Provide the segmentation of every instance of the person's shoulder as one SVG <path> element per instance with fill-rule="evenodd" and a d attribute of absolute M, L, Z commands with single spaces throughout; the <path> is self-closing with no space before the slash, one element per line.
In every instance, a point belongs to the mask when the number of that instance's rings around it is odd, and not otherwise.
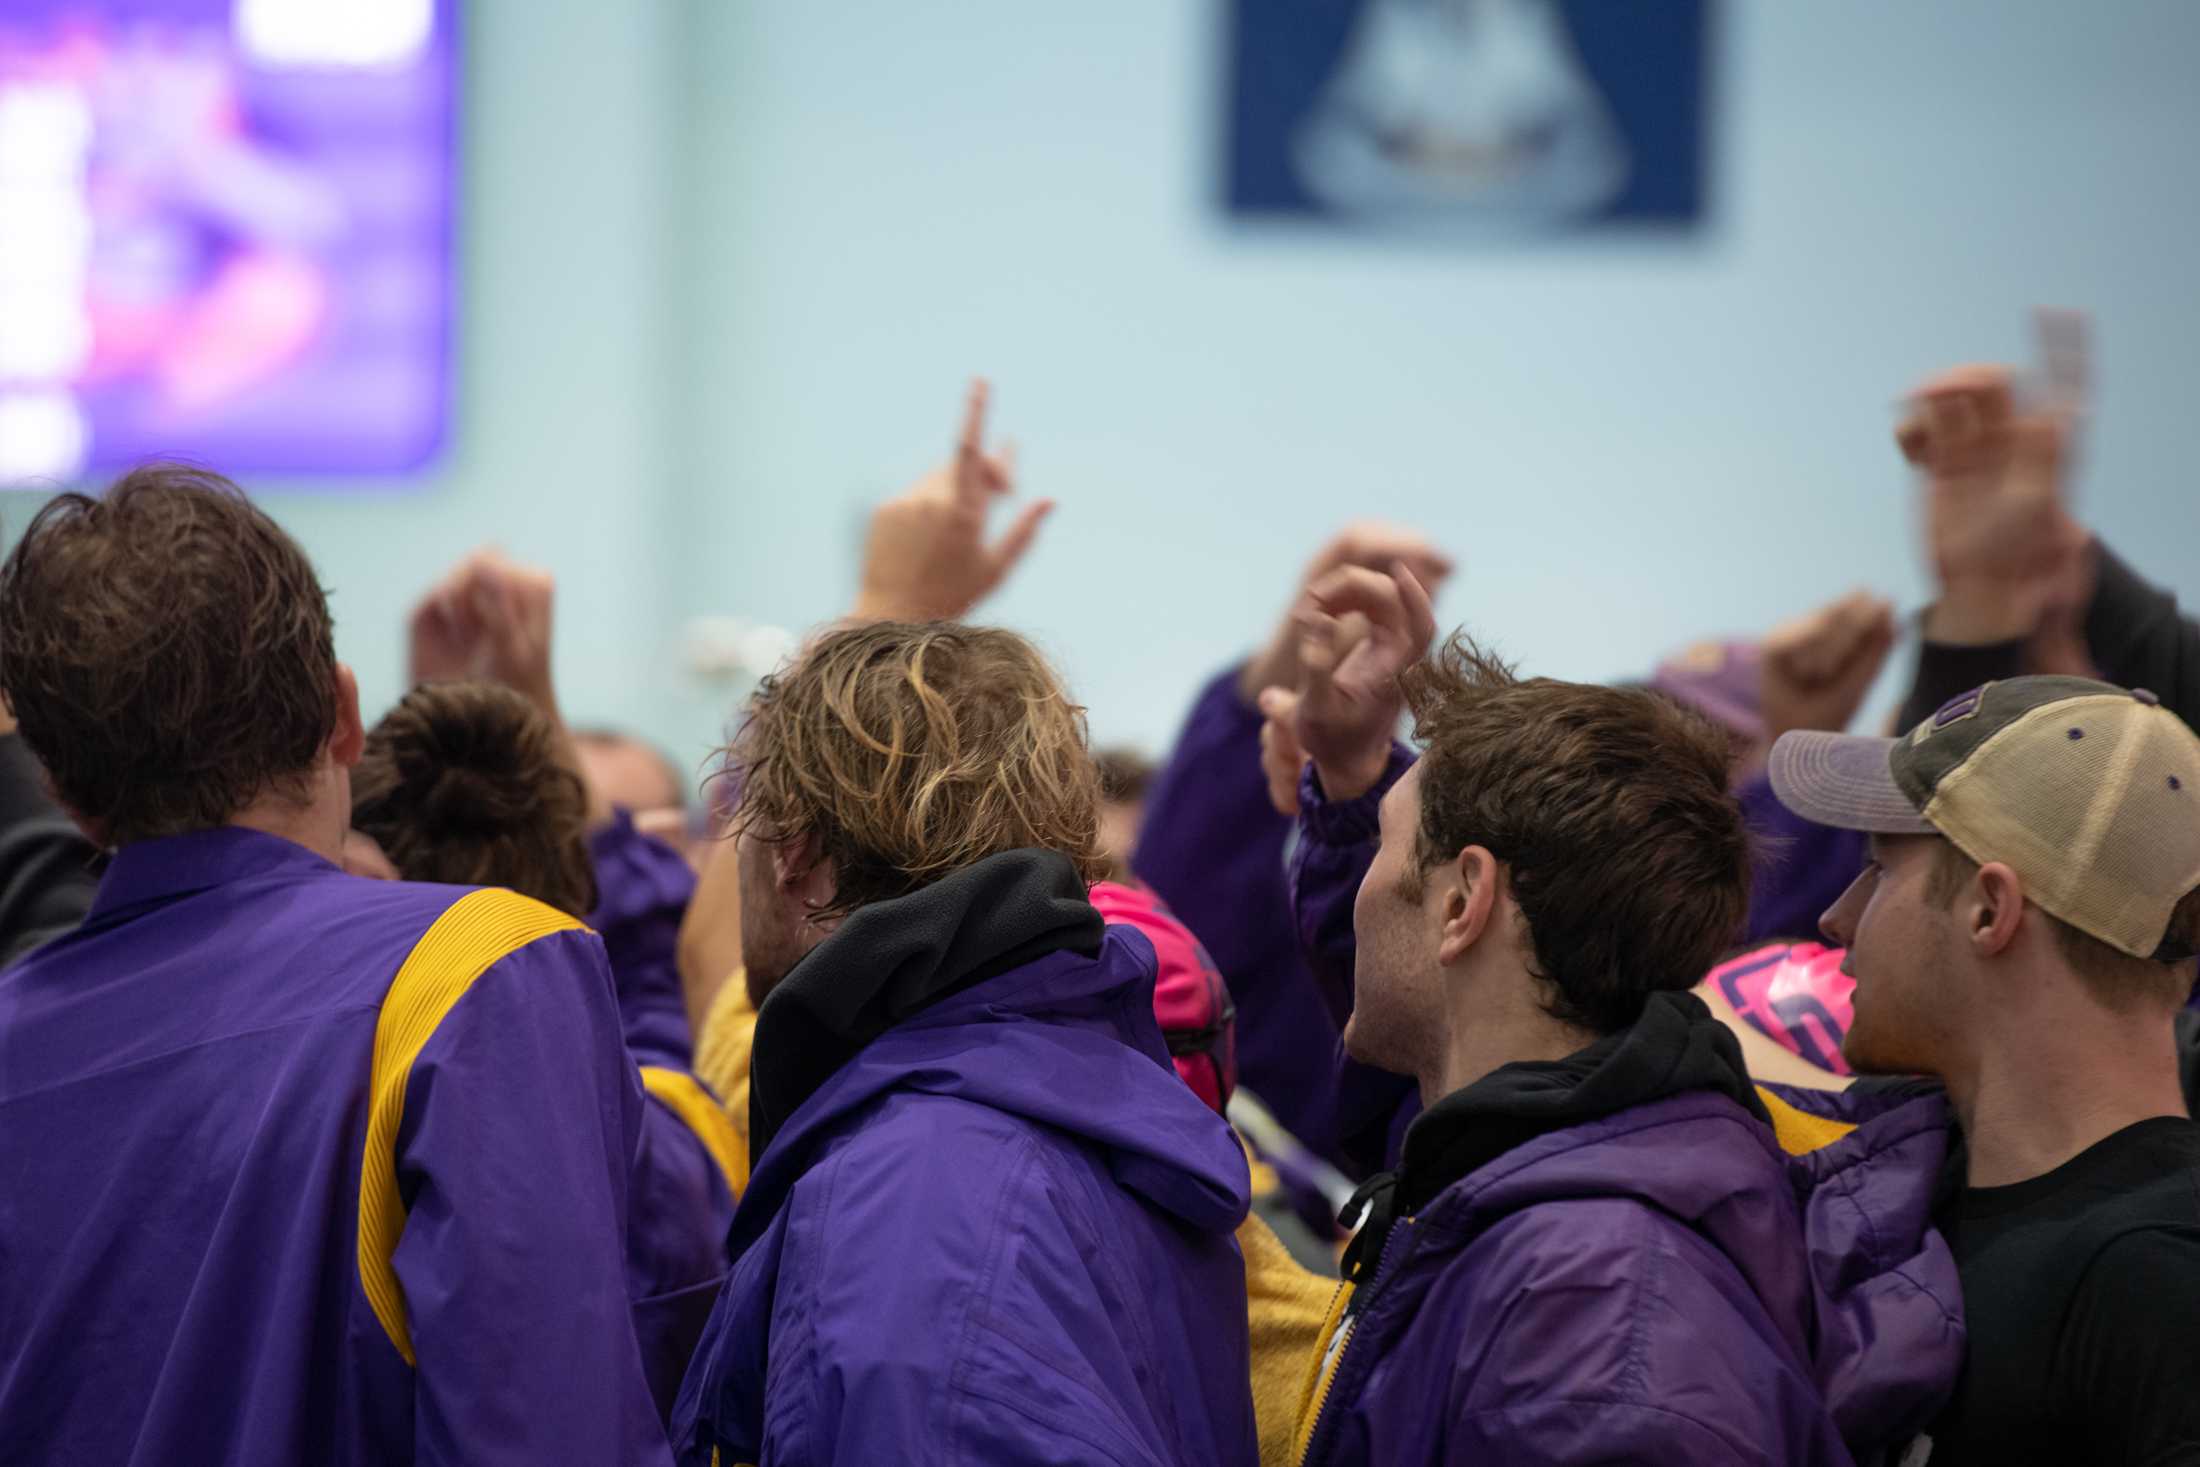
<path fill-rule="evenodd" d="M 1587 1284 L 1633 1294 L 1653 1279 L 1654 1269 L 1680 1267 L 1692 1272 L 1731 1271 L 1723 1253 L 1698 1230 L 1643 1197 L 1616 1194 L 1541 1200 L 1505 1215 L 1469 1242 L 1456 1263 L 1461 1274 L 1502 1290 L 1511 1286 L 1497 1281 L 1517 1273 L 1544 1287 L 1578 1289 Z"/>
<path fill-rule="evenodd" d="M 1712 1438 L 1737 1460 L 1756 1460 L 1751 1442 L 1778 1439 L 1793 1422 L 1820 1412 L 1816 1388 L 1799 1368 L 1779 1328 L 1740 1270 L 1694 1229 L 1638 1198 L 1594 1197 L 1545 1202 L 1509 1215 L 1448 1259 L 1407 1327 L 1417 1345 L 1449 1360 L 1451 1398 L 1465 1421 L 1528 1419 L 1587 1400 L 1643 1413 L 1674 1460 L 1694 1460 Z"/>
<path fill-rule="evenodd" d="M 1088 1233 L 1117 1204 L 1136 1206 L 1109 1179 L 1105 1160 L 1061 1132 L 970 1099 L 896 1089 L 851 1114 L 821 1146 L 812 1165 L 794 1186 L 800 1212 L 817 1208 L 816 1223 L 837 1233 L 886 1226 L 906 1238 L 960 1236 L 977 1241 L 1003 1233 L 1032 1234 Z M 887 1225 L 880 1209 L 889 1208 L 899 1223 Z"/>
<path fill-rule="evenodd" d="M 888 1190 L 905 1206 L 963 1206 L 991 1188 L 983 1184 L 1034 1146 L 1033 1127 L 990 1107 L 955 1097 L 896 1089 L 863 1104 L 834 1125 L 794 1190 L 814 1194 L 830 1190 L 837 1206 L 862 1205 L 858 1199 Z"/>
<path fill-rule="evenodd" d="M 2200 1303 L 2200 1216 L 2189 1197 L 2182 1209 L 2164 1207 L 2124 1218 L 2120 1224 L 2093 1236 L 2074 1238 L 2064 1262 L 2073 1268 L 2078 1293 L 2127 1298 L 2144 1304 L 2150 1314 L 2173 1300 Z"/>
<path fill-rule="evenodd" d="M 1589 1370 L 1601 1351 L 1613 1351 L 1612 1368 L 1646 1386 L 1666 1362 L 1702 1356 L 1696 1344 L 1672 1355 L 1665 1345 L 1743 1334 L 1751 1340 L 1744 1354 L 1756 1355 L 1781 1333 L 1746 1275 L 1744 1261 L 1731 1258 L 1698 1230 L 1639 1198 L 1591 1197 L 1549 1201 L 1507 1216 L 1446 1263 L 1438 1293 L 1463 1293 L 1461 1316 L 1478 1316 L 1486 1305 L 1542 1313 L 1579 1345 L 1576 1367 Z M 1658 1343 L 1647 1361 L 1640 1351 L 1645 1340 Z"/>
<path fill-rule="evenodd" d="M 1439 1237 L 1429 1239 L 1432 1253 L 1422 1265 L 1434 1268 L 1427 1322 L 1476 1320 L 1496 1310 L 1562 1314 L 1586 1339 L 1602 1333 L 1617 1342 L 1643 1331 L 1645 1314 L 1662 1314 L 1660 1281 L 1677 1267 L 1695 1272 L 1714 1260 L 1695 1256 L 1715 1251 L 1681 1223 L 1641 1200 L 1620 1195 L 1543 1200 L 1504 1215 L 1458 1246 L 1446 1248 Z"/>

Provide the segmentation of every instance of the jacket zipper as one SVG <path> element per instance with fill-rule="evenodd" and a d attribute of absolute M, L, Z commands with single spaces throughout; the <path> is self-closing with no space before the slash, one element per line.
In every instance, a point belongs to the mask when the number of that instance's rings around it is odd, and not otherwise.
<path fill-rule="evenodd" d="M 1329 1426 L 1333 1399 L 1364 1333 L 1362 1328 L 1378 1297 L 1380 1289 L 1394 1278 L 1391 1261 L 1413 1229 L 1410 1217 L 1396 1220 L 1379 1256 L 1375 1272 L 1365 1293 L 1359 1298 L 1358 1321 L 1351 1320 L 1348 1307 L 1347 1326 L 1350 1331 L 1323 1388 L 1301 1467 L 1317 1467 L 1326 1449 L 1325 1429 Z"/>

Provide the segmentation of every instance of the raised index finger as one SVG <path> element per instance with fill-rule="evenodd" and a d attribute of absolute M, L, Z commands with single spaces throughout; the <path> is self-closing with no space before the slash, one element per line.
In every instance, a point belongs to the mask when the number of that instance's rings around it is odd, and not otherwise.
<path fill-rule="evenodd" d="M 985 423 L 990 391 L 988 382 L 982 377 L 972 378 L 967 394 L 964 420 L 956 449 L 955 484 L 958 494 L 982 500 L 988 477 L 983 448 Z"/>

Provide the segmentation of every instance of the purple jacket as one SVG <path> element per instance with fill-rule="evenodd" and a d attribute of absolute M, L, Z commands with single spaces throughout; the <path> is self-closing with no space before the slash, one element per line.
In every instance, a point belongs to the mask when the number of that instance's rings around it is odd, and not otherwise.
<path fill-rule="evenodd" d="M 1772 792 L 1768 775 L 1760 771 L 1736 792 L 1753 842 L 1753 876 L 1744 941 L 1814 939 L 1820 932 L 1819 919 L 1864 869 L 1868 838 L 1861 833 L 1819 825 L 1786 809 Z"/>
<path fill-rule="evenodd" d="M 1381 799 L 1417 757 L 1402 744 L 1394 744 L 1389 764 L 1377 784 L 1357 800 L 1328 802 L 1310 763 L 1301 774 L 1298 840 L 1292 852 L 1289 876 L 1291 915 L 1302 953 L 1324 988 L 1343 994 L 1347 1014 L 1352 1003 L 1355 951 L 1353 911 L 1357 891 L 1374 855 L 1379 830 L 1378 809 Z M 1338 1155 L 1351 1171 L 1364 1177 L 1396 1163 L 1407 1127 L 1420 1111 L 1420 1098 L 1413 1080 L 1367 1067 L 1342 1055 L 1341 1036 L 1330 1044 Z"/>
<path fill-rule="evenodd" d="M 685 1069 L 691 1064 L 693 1044 L 677 964 L 677 934 L 697 885 L 694 870 L 671 845 L 636 830 L 629 811 L 618 809 L 610 822 L 590 832 L 588 845 L 599 893 L 597 907 L 588 914 L 587 924 L 601 935 L 617 986 L 627 1044 L 639 1064 Z"/>
<path fill-rule="evenodd" d="M 1542 1135 L 1477 1168 L 1392 1229 L 1320 1405 L 1306 1464 L 1732 1463 L 1776 1467 L 1873 1461 L 1927 1424 L 1952 1387 L 1963 1354 L 1960 1296 L 1951 1255 L 1927 1218 L 1951 1125 L 1939 1095 L 1782 1093 L 1792 1106 L 1832 1109 L 1857 1128 L 1803 1157 L 1785 1156 L 1771 1129 L 1724 1094 L 1686 1092 Z"/>
<path fill-rule="evenodd" d="M 602 945 L 573 919 L 513 893 L 356 879 L 289 841 L 223 828 L 128 846 L 115 857 L 85 924 L 0 975 L 0 1462 L 55 1463 L 653 1463 L 667 1460 L 663 1434 L 642 1374 L 623 1254 L 630 1160 L 645 1102 L 624 1048 Z"/>
<path fill-rule="evenodd" d="M 1238 697 L 1235 666 L 1210 681 L 1195 702 L 1167 763 L 1149 793 L 1133 868 L 1208 949 L 1229 985 L 1237 1011 L 1236 1043 L 1240 1085 L 1255 1094 L 1309 1149 L 1336 1159 L 1335 1094 L 1336 1043 L 1350 1001 L 1349 988 L 1324 990 L 1297 948 L 1285 870 L 1285 849 L 1293 824 L 1269 803 L 1260 757 L 1261 714 Z"/>
<path fill-rule="evenodd" d="M 1140 933 L 1101 926 L 1066 860 L 1048 857 L 1069 880 L 1050 900 L 1074 925 L 1036 945 L 1049 949 L 982 977 L 1004 952 L 1030 954 L 1029 932 L 972 942 L 989 913 L 1018 906 L 1016 893 L 972 891 L 1000 855 L 905 898 L 861 908 L 771 992 L 758 1016 L 752 1127 L 767 1137 L 731 1235 L 737 1261 L 675 1410 L 674 1443 L 681 1462 L 823 1467 L 823 1464 L 1016 1463 L 1252 1465 L 1256 1461 L 1243 1264 L 1232 1235 L 1248 1210 L 1246 1159 L 1220 1119 L 1176 1077 L 1152 1013 L 1153 949 Z M 844 1058 L 818 1026 L 837 1010 L 836 1033 L 866 1032 L 851 1017 L 860 1007 L 911 1009 Z M 964 903 L 936 927 L 941 953 L 914 951 L 907 907 L 934 898 Z M 785 1086 L 805 1066 L 826 1071 L 799 1100 Z"/>
<path fill-rule="evenodd" d="M 739 1185 L 745 1178 L 746 1148 L 716 1097 L 691 1073 L 692 1047 L 676 963 L 677 932 L 696 885 L 693 871 L 671 846 L 637 831 L 624 810 L 589 837 L 600 896 L 588 924 L 599 933 L 610 961 L 622 1028 L 647 1096 L 633 1162 L 627 1246 L 629 1279 L 646 1376 L 661 1414 L 667 1416 L 730 1264 L 725 1245 Z"/>

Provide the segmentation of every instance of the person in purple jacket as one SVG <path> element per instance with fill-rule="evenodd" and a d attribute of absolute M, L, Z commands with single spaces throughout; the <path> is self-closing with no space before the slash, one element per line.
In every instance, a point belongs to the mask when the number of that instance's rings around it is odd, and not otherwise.
<path fill-rule="evenodd" d="M 0 686 L 71 816 L 114 857 L 84 923 L 0 975 L 0 1462 L 75 1463 L 662 1463 L 667 1447 L 642 1371 L 624 1268 L 628 1177 L 644 1096 L 624 1049 L 603 946 L 575 918 L 509 891 L 357 879 L 338 867 L 363 734 L 352 673 L 335 660 L 327 602 L 302 551 L 228 482 L 200 470 L 150 465 L 126 476 L 102 498 L 63 494 L 39 512 L 0 571 Z"/>
<path fill-rule="evenodd" d="M 404 879 L 506 887 L 589 923 L 606 944 L 627 1045 L 648 1098 L 633 1158 L 627 1248 L 636 1326 L 653 1395 L 667 1414 L 728 1266 L 723 1244 L 746 1168 L 745 1149 L 722 1107 L 691 1073 L 691 1049 L 677 984 L 663 981 L 691 879 L 667 882 L 662 872 L 689 873 L 678 853 L 637 831 L 622 813 L 589 830 L 591 800 L 560 726 L 514 687 L 489 682 L 441 682 L 415 687 L 369 731 L 352 783 L 353 830 L 374 839 Z"/>
<path fill-rule="evenodd" d="M 735 896 L 743 981 L 757 1008 L 750 1068 L 751 1175 L 729 1239 L 736 1260 L 674 1410 L 673 1443 L 682 1463 L 784 1467 L 885 1463 L 1216 1464 L 1256 1463 L 1244 1263 L 1233 1236 L 1249 1210 L 1249 1165 L 1229 1126 L 1179 1079 L 1154 1013 L 1155 951 L 1143 933 L 1106 924 L 1087 891 L 1102 875 L 1097 778 L 1080 709 L 1036 650 L 1016 634 L 954 623 L 1001 581 L 1033 539 L 1044 500 L 987 544 L 986 513 L 1011 487 L 1007 461 L 982 445 L 986 387 L 976 383 L 953 460 L 874 512 L 853 622 L 823 633 L 792 668 L 760 685 L 728 757 L 733 841 L 712 859 L 738 861 L 735 881 L 708 880 L 703 893 Z M 694 918 L 714 932 L 727 924 L 699 898 Z"/>
<path fill-rule="evenodd" d="M 1726 737 L 1698 715 L 1649 690 L 1524 680 L 1459 637 L 1423 662 L 1435 625 L 1425 594 L 1402 565 L 1388 577 L 1349 568 L 1310 590 L 1295 733 L 1312 761 L 1303 781 L 1302 880 L 1322 876 L 1329 928 L 1349 912 L 1354 1000 L 1345 1046 L 1361 1060 L 1416 1077 L 1426 1108 L 1405 1136 L 1402 1169 L 1364 1185 L 1347 1220 L 1366 1215 L 1303 1424 L 1306 1463 L 1829 1463 L 1873 1460 L 1918 1430 L 1949 1392 L 1964 1339 L 1952 1260 L 1928 1219 L 1951 1128 L 1937 1092 L 1789 1093 L 1753 1085 L 1733 1036 L 1688 991 L 1740 927 L 1749 876 L 1747 841 L 1727 784 Z M 1402 697 L 1409 700 L 1424 753 L 1413 763 L 1390 740 Z"/>
<path fill-rule="evenodd" d="M 730 753 L 740 787 L 734 822 L 745 980 L 757 1005 L 748 1123 L 755 1166 L 732 1227 L 735 1264 L 675 1409 L 673 1440 L 681 1462 L 794 1467 L 880 1463 L 1254 1463 L 1258 1448 L 1251 1405 L 1244 1266 L 1232 1236 L 1249 1209 L 1248 1163 L 1225 1123 L 1178 1079 L 1153 1013 L 1154 950 L 1141 933 L 1105 925 L 1087 890 L 1104 873 L 1097 840 L 1097 781 L 1078 710 L 1033 647 L 1010 632 L 944 623 L 874 622 L 826 632 L 792 669 L 762 685 Z"/>

